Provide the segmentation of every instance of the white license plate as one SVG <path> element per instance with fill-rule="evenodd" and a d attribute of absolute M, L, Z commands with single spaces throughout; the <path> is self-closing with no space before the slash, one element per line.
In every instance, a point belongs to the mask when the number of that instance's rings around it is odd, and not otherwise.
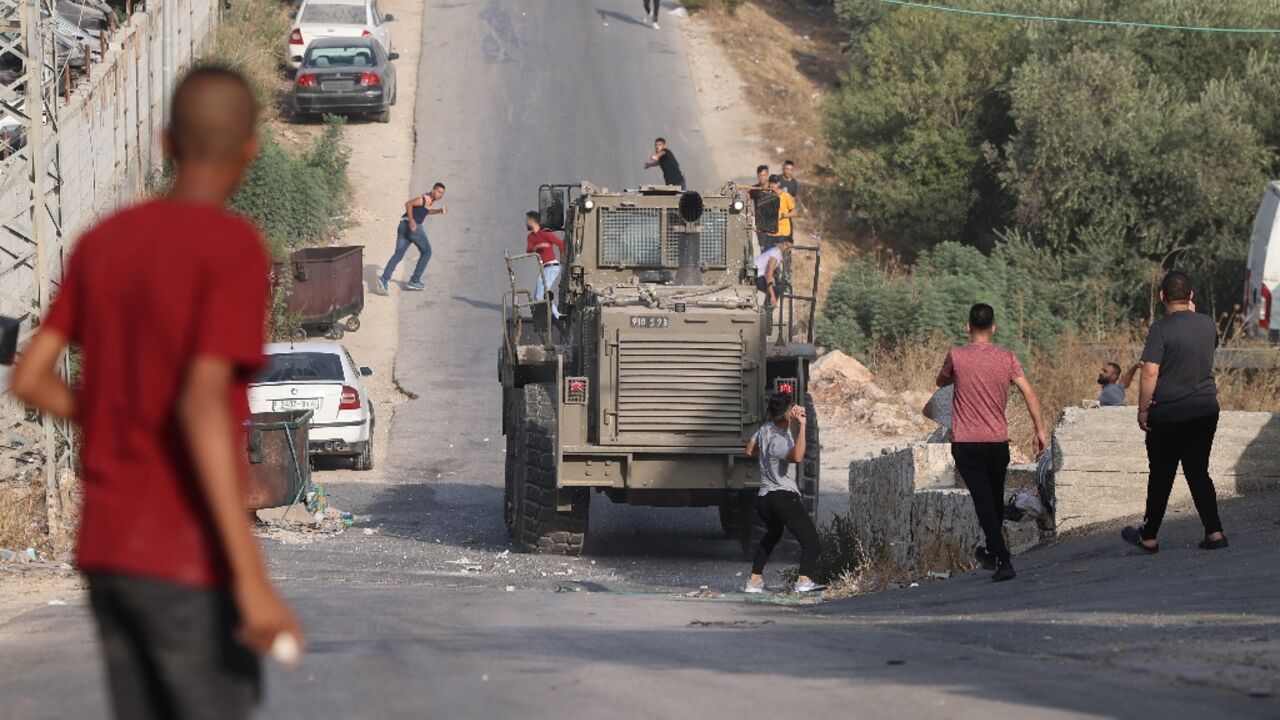
<path fill-rule="evenodd" d="M 308 398 L 306 399 L 289 399 L 272 401 L 272 411 L 279 412 L 305 410 L 319 410 L 321 406 L 321 399 L 317 398 Z"/>

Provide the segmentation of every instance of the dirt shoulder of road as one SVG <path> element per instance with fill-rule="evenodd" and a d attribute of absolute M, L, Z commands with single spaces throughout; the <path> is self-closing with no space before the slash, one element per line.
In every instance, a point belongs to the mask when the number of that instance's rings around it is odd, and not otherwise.
<path fill-rule="evenodd" d="M 397 53 L 397 99 L 389 125 L 366 120 L 353 120 L 347 126 L 346 141 L 351 152 L 349 170 L 353 199 L 348 228 L 341 239 L 342 244 L 364 246 L 365 308 L 361 315 L 361 328 L 356 332 L 347 334 L 342 341 L 358 363 L 374 369 L 374 375 L 364 381 L 374 401 L 376 423 L 374 452 L 375 464 L 387 457 L 390 426 L 395 407 L 407 399 L 394 383 L 394 366 L 398 342 L 399 293 L 383 296 L 376 291 L 374 280 L 394 250 L 396 227 L 405 200 L 414 190 L 409 187 L 414 149 L 414 122 L 423 7 L 413 0 L 383 0 L 382 9 L 396 17 L 392 31 L 392 50 Z M 316 480 L 321 483 L 330 478 L 344 482 L 380 481 L 381 472 L 326 471 Z"/>

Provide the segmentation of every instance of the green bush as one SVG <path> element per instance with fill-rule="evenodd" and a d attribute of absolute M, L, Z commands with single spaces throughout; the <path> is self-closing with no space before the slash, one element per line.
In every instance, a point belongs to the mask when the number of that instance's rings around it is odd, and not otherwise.
<path fill-rule="evenodd" d="M 240 188 L 231 201 L 232 208 L 255 222 L 269 241 L 274 256 L 279 258 L 296 248 L 317 244 L 334 236 L 341 227 L 339 220 L 348 203 L 347 168 L 349 153 L 343 142 L 344 120 L 329 115 L 324 131 L 309 151 L 299 155 L 292 154 L 269 135 L 263 138 L 259 156 L 249 170 Z"/>
<path fill-rule="evenodd" d="M 863 257 L 844 266 L 832 283 L 816 327 L 819 343 L 862 357 L 906 343 L 925 342 L 938 335 L 958 343 L 967 338 L 964 330 L 970 306 L 982 301 L 995 307 L 1001 343 L 1015 350 L 1025 360 L 1031 348 L 1052 342 L 1067 326 L 1055 304 L 1051 288 L 1040 283 L 1002 252 L 988 256 L 971 247 L 952 242 L 944 243 L 924 252 L 913 271 L 894 273 Z"/>
<path fill-rule="evenodd" d="M 1204 285 L 1201 295 L 1215 315 L 1231 309 L 1239 289 L 1227 280 L 1245 254 L 1252 217 L 1267 179 L 1280 173 L 1280 90 L 1274 80 L 1280 67 L 1280 38 L 1268 35 L 1192 32 L 989 18 L 886 5 L 872 0 L 836 0 L 837 12 L 849 36 L 850 66 L 839 87 L 826 101 L 825 120 L 834 178 L 849 207 L 885 240 L 912 256 L 953 240 L 991 250 L 991 259 L 1045 287 L 1019 296 L 1033 316 L 1046 301 L 1059 317 L 1083 327 L 1112 326 L 1150 313 L 1151 282 L 1170 266 L 1188 270 Z M 964 0 L 947 5 L 974 10 L 1199 26 L 1261 28 L 1280 26 L 1280 4 L 1267 0 L 1208 3 L 1160 0 Z M 925 308 L 912 316 L 921 328 L 972 290 L 967 270 L 906 291 L 889 282 L 866 290 L 883 307 L 889 295 L 905 293 Z M 846 338 L 851 316 L 834 310 L 825 327 Z M 860 336 L 868 341 L 878 323 L 862 318 Z M 1013 301 L 1014 284 L 1008 277 L 1001 285 L 1006 301 Z M 902 310 L 858 310 L 876 316 Z"/>

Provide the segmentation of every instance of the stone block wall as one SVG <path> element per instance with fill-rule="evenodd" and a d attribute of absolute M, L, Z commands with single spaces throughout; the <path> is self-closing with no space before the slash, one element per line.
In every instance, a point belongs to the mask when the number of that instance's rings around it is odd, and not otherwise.
<path fill-rule="evenodd" d="M 1148 471 L 1144 433 L 1137 427 L 1135 406 L 1086 409 L 1068 407 L 1054 432 L 1054 476 L 1057 529 L 1069 530 L 1131 516 L 1140 517 L 1144 511 Z M 1220 418 L 1209 468 L 1220 498 L 1280 487 L 1280 414 L 1260 412 L 1223 412 Z M 1180 472 L 1170 502 L 1190 502 L 1190 495 Z"/>

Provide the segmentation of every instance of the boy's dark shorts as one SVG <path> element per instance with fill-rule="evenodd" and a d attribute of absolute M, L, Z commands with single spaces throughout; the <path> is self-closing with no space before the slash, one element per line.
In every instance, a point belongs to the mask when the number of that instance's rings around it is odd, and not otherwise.
<path fill-rule="evenodd" d="M 90 572 L 88 576 L 90 601 L 99 630 L 115 717 L 121 720 L 198 719 L 238 720 L 250 716 L 261 695 L 261 671 L 259 658 L 233 639 L 238 620 L 231 593 L 224 589 L 205 589 L 114 573 Z"/>

